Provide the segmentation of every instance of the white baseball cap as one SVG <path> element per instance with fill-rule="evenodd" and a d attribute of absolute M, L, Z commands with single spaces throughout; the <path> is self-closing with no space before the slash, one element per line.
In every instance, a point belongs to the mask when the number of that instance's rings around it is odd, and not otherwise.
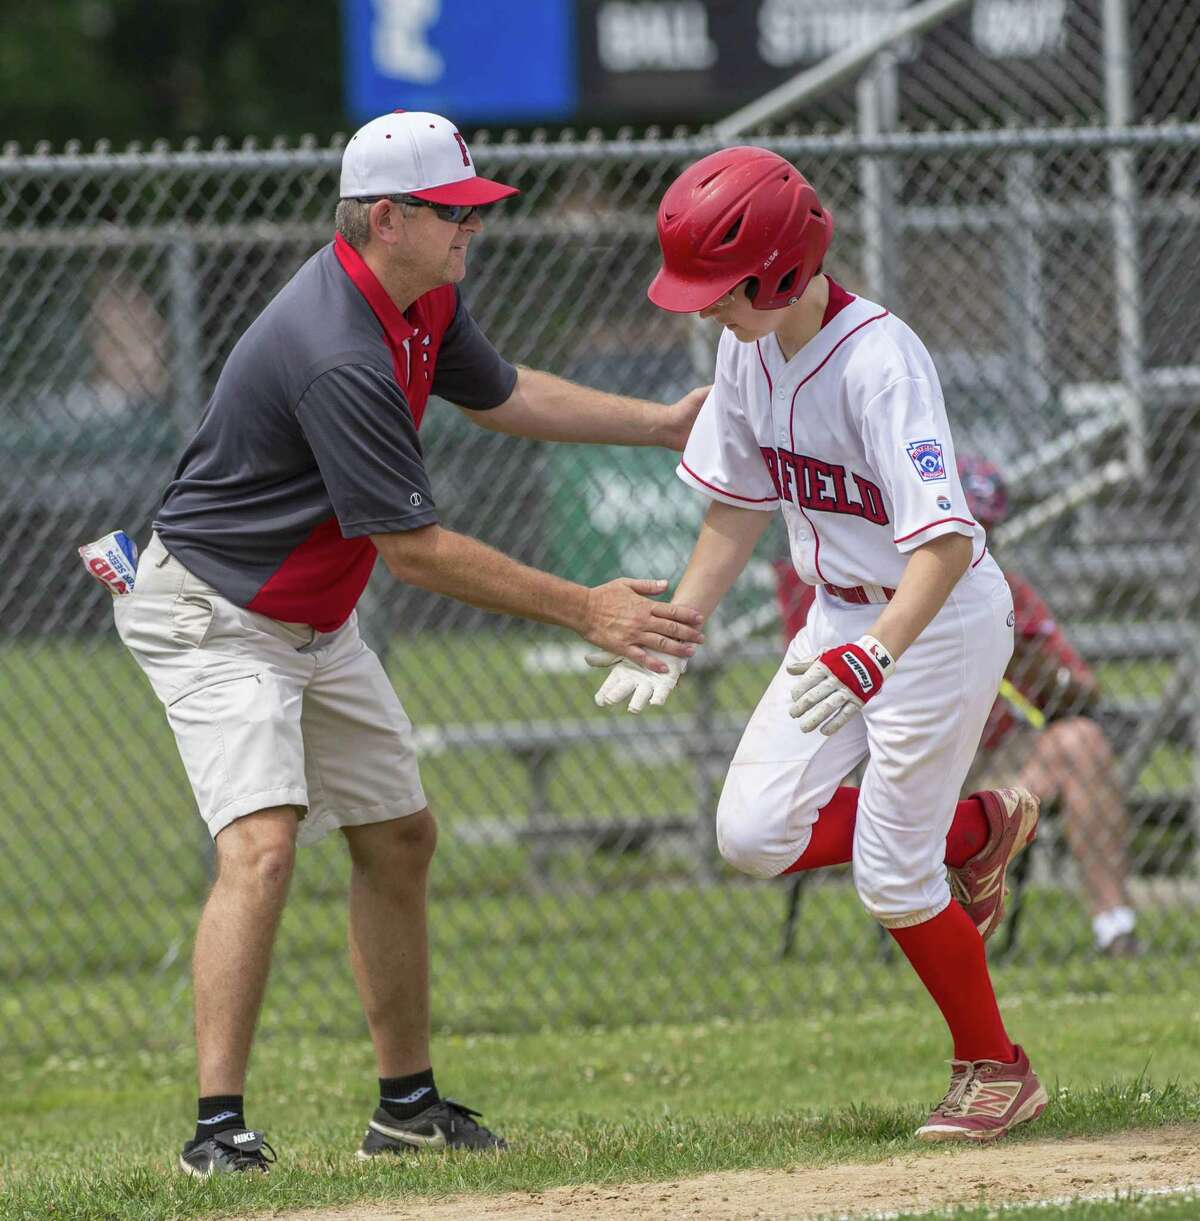
<path fill-rule="evenodd" d="M 352 136 L 343 153 L 339 196 L 346 198 L 409 194 L 435 203 L 478 205 L 488 204 L 518 193 L 518 189 L 477 175 L 464 139 L 449 120 L 435 113 L 399 110 L 369 121 Z"/>

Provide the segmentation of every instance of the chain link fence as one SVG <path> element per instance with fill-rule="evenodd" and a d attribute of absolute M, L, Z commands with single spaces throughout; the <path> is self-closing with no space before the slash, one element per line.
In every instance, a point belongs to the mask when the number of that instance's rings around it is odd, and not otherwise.
<path fill-rule="evenodd" d="M 759 57 L 772 68 L 796 72 L 827 63 L 877 37 L 883 44 L 876 68 L 892 97 L 890 125 L 908 130 L 1083 124 L 1103 121 L 1157 123 L 1194 116 L 1200 108 L 1200 78 L 1197 73 L 1200 14 L 1188 0 L 928 0 L 848 0 L 833 6 L 820 0 L 761 0 L 753 7 Z M 806 96 L 787 116 L 799 132 L 823 125 L 837 131 L 858 124 L 864 80 L 846 73 Z M 931 20 L 913 33 L 887 39 L 889 24 L 932 7 Z M 1120 77 L 1125 97 L 1113 96 L 1113 83 Z"/>
<path fill-rule="evenodd" d="M 1007 474 L 1013 511 L 993 539 L 1002 566 L 1031 580 L 1099 686 L 1097 699 L 1068 667 L 1023 650 L 980 767 L 1010 783 L 1038 768 L 1052 795 L 1008 928 L 993 947 L 1006 992 L 1102 989 L 1185 974 L 1200 947 L 1198 634 L 1200 414 L 1200 126 L 1093 128 L 771 138 L 817 184 L 839 227 L 827 270 L 854 291 L 880 295 L 924 337 L 940 367 L 959 449 L 988 457 Z M 188 1032 L 190 944 L 212 857 L 161 709 L 112 630 L 109 598 L 77 565 L 75 546 L 120 526 L 145 543 L 162 492 L 232 343 L 307 255 L 330 238 L 339 156 L 336 149 L 9 155 L 0 162 L 0 408 L 4 417 L 0 605 L 0 1027 L 6 1047 L 26 1053 L 180 1041 Z M 462 1031 L 792 1013 L 910 989 L 909 974 L 858 906 L 845 869 L 797 887 L 752 882 L 723 867 L 711 836 L 716 794 L 741 727 L 782 655 L 781 533 L 770 534 L 710 629 L 710 642 L 667 709 L 638 719 L 597 710 L 578 641 L 374 578 L 363 606 L 364 634 L 381 654 L 418 730 L 427 789 L 443 830 L 432 894 L 435 1024 Z M 464 288 L 484 329 L 507 358 L 612 390 L 669 402 L 709 376 L 715 335 L 650 307 L 644 291 L 656 265 L 654 207 L 670 179 L 715 142 L 694 138 L 477 144 L 480 169 L 518 184 L 524 193 L 489 214 Z M 668 453 L 544 445 L 492 435 L 435 402 L 422 431 L 443 522 L 580 582 L 681 573 L 704 505 L 675 479 Z M 281 935 L 263 1026 L 345 1034 L 362 1030 L 344 953 L 345 853 L 336 838 L 303 854 Z M 1142 956 L 1118 963 L 1094 951 L 1091 916 L 1116 906 L 1136 909 Z"/>

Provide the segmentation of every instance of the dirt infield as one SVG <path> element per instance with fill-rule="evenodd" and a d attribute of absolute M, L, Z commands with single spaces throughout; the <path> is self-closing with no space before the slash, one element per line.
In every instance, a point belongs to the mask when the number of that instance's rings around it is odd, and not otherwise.
<path fill-rule="evenodd" d="M 592 1221 L 700 1216 L 707 1221 L 742 1221 L 749 1218 L 790 1218 L 798 1221 L 834 1215 L 853 1216 L 929 1209 L 961 1203 L 994 1203 L 1105 1195 L 1120 1191 L 1180 1188 L 1200 1183 L 1200 1127 L 1189 1126 L 1143 1132 L 1126 1132 L 1103 1138 L 1004 1144 L 986 1148 L 940 1149 L 869 1164 L 714 1174 L 686 1180 L 637 1184 L 573 1186 L 532 1193 L 397 1201 L 393 1204 L 276 1214 L 277 1221 L 462 1221 L 483 1217 L 515 1221 L 561 1217 Z"/>

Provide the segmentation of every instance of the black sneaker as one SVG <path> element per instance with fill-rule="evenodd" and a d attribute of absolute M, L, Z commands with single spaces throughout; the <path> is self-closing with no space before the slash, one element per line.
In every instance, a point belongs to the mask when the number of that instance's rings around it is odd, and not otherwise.
<path fill-rule="evenodd" d="M 474 1121 L 481 1113 L 444 1097 L 414 1117 L 403 1120 L 397 1119 L 381 1107 L 375 1111 L 357 1155 L 360 1159 L 368 1159 L 385 1153 L 404 1154 L 425 1149 L 503 1150 L 507 1148 L 506 1141 Z"/>
<path fill-rule="evenodd" d="M 1098 950 L 1101 955 L 1110 959 L 1134 959 L 1140 957 L 1144 951 L 1143 945 L 1135 932 L 1119 933 L 1105 948 Z"/>
<path fill-rule="evenodd" d="M 192 1139 L 186 1142 L 180 1157 L 180 1167 L 188 1175 L 206 1178 L 212 1175 L 248 1172 L 268 1173 L 269 1165 L 276 1161 L 275 1151 L 266 1141 L 262 1132 L 237 1128 L 225 1130 L 202 1140 Z"/>

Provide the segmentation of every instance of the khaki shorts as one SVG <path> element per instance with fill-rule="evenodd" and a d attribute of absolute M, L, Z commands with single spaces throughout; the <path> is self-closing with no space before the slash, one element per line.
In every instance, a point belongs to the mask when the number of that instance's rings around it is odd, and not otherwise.
<path fill-rule="evenodd" d="M 426 807 L 409 720 L 376 655 L 361 641 L 355 614 L 336 632 L 320 633 L 308 625 L 283 622 L 237 607 L 190 573 L 154 536 L 140 558 L 133 594 L 114 598 L 117 631 L 147 676 L 166 713 L 201 814 L 214 837 L 237 817 L 282 804 L 301 808 L 299 843 L 312 843 L 336 827 L 362 825 L 410 815 Z"/>

